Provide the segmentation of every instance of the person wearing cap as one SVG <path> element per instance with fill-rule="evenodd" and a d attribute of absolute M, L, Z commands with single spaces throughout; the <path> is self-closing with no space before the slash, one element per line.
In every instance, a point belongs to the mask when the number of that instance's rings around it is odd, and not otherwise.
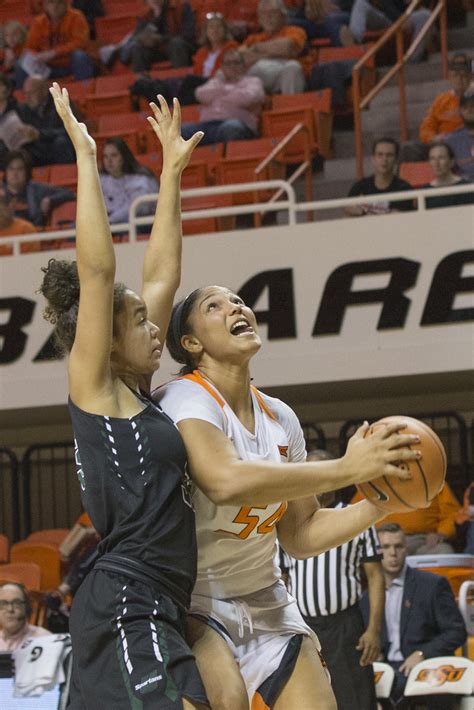
<path fill-rule="evenodd" d="M 457 53 L 450 58 L 449 65 L 449 80 L 451 84 L 451 90 L 438 95 L 430 107 L 420 126 L 419 136 L 421 141 L 427 145 L 435 141 L 440 141 L 455 130 L 463 126 L 463 122 L 459 110 L 460 98 L 469 87 L 474 78 L 470 59 L 463 53 Z"/>
<path fill-rule="evenodd" d="M 452 149 L 459 173 L 462 177 L 470 182 L 474 181 L 474 87 L 469 89 L 461 96 L 459 109 L 461 117 L 463 121 L 463 127 L 457 129 L 447 136 L 445 140 L 446 144 Z"/>
<path fill-rule="evenodd" d="M 451 85 L 450 89 L 438 95 L 429 108 L 420 125 L 419 134 L 419 140 L 412 140 L 402 143 L 400 155 L 400 162 L 408 162 L 427 161 L 431 144 L 445 140 L 446 136 L 462 126 L 463 122 L 459 110 L 459 102 L 462 95 L 468 88 L 474 77 L 470 58 L 463 51 L 452 55 L 448 63 L 449 71 L 448 78 Z"/>

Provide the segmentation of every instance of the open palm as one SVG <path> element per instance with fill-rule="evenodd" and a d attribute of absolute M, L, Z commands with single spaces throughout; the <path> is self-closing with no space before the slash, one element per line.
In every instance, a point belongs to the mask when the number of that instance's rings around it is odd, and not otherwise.
<path fill-rule="evenodd" d="M 61 88 L 58 83 L 54 82 L 50 88 L 50 92 L 54 100 L 56 110 L 61 119 L 78 155 L 82 152 L 90 154 L 96 154 L 96 146 L 95 142 L 88 132 L 86 125 L 77 120 L 72 111 L 70 104 L 69 96 L 66 88 Z"/>
<path fill-rule="evenodd" d="M 188 140 L 184 140 L 181 135 L 181 110 L 179 102 L 176 98 L 173 101 L 173 111 L 171 115 L 167 102 L 162 95 L 158 95 L 159 106 L 155 103 L 149 103 L 154 115 L 154 117 L 148 117 L 148 120 L 161 143 L 163 151 L 163 167 L 171 166 L 182 171 L 189 162 L 192 152 L 203 136 L 203 132 L 197 132 Z"/>

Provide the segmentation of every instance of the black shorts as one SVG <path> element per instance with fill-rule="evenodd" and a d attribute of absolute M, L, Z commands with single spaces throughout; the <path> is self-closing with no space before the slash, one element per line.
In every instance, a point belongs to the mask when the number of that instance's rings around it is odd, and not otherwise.
<path fill-rule="evenodd" d="M 184 638 L 185 611 L 165 595 L 154 590 L 152 586 L 115 573 L 102 570 L 93 570 L 83 582 L 74 599 L 71 612 L 70 622 L 73 650 L 73 666 L 69 710 L 152 710 L 182 710 L 182 698 L 210 707 L 197 669 L 194 657 Z"/>

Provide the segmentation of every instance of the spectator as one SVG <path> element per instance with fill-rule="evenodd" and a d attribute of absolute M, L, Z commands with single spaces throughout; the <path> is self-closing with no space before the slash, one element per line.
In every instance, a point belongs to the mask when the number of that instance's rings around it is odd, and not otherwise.
<path fill-rule="evenodd" d="M 361 195 L 375 195 L 412 190 L 412 186 L 407 182 L 399 178 L 396 173 L 399 151 L 399 144 L 395 139 L 383 137 L 375 141 L 372 150 L 372 161 L 374 172 L 372 176 L 360 180 L 353 184 L 349 192 L 349 198 Z M 410 199 L 406 201 L 367 203 L 367 204 L 348 207 L 344 209 L 347 216 L 355 217 L 370 214 L 384 214 L 394 211 L 407 211 L 413 209 L 413 203 Z"/>
<path fill-rule="evenodd" d="M 0 652 L 12 652 L 19 648 L 23 642 L 32 638 L 45 635 L 50 635 L 49 631 L 43 628 L 29 624 L 29 617 L 31 613 L 31 600 L 29 595 L 25 588 L 18 583 L 8 582 L 0 586 Z"/>
<path fill-rule="evenodd" d="M 263 31 L 249 35 L 245 41 L 241 50 L 249 76 L 258 77 L 262 80 L 266 92 L 292 94 L 304 91 L 306 82 L 302 64 L 296 59 L 305 53 L 306 45 L 306 33 L 301 28 L 287 25 L 288 11 L 282 0 L 260 0 L 258 6 L 258 15 Z"/>
<path fill-rule="evenodd" d="M 474 482 L 469 485 L 464 494 L 463 501 L 463 506 L 456 518 L 456 523 L 460 528 L 465 527 L 466 533 L 466 544 L 464 552 L 471 555 L 474 555 Z"/>
<path fill-rule="evenodd" d="M 4 74 L 0 73 L 0 169 L 4 169 L 5 158 L 9 150 L 9 136 L 6 131 L 6 127 L 11 115 L 16 113 L 18 104 L 13 95 L 13 85 L 10 79 Z"/>
<path fill-rule="evenodd" d="M 75 163 L 75 154 L 72 144 L 55 110 L 53 100 L 49 90 L 48 80 L 33 76 L 26 79 L 23 86 L 25 97 L 25 102 L 18 105 L 17 113 L 22 121 L 29 127 L 32 140 L 23 146 L 28 152 L 32 160 L 33 165 L 46 165 L 58 163 Z"/>
<path fill-rule="evenodd" d="M 108 138 L 104 145 L 100 180 L 110 224 L 116 224 L 128 221 L 129 209 L 134 199 L 140 196 L 158 193 L 159 189 L 158 183 L 152 172 L 138 163 L 124 139 L 118 138 Z M 141 216 L 153 214 L 155 206 L 151 203 L 143 205 L 136 213 Z"/>
<path fill-rule="evenodd" d="M 470 58 L 464 53 L 455 53 L 449 61 L 449 80 L 451 84 L 451 89 L 438 95 L 430 107 L 420 126 L 419 135 L 420 141 L 406 141 L 401 148 L 401 162 L 420 161 L 427 160 L 430 146 L 433 142 L 444 141 L 447 135 L 464 125 L 459 110 L 459 99 L 468 88 L 473 78 Z"/>
<path fill-rule="evenodd" d="M 297 0 L 293 4 L 294 8 L 290 15 L 289 24 L 301 27 L 306 33 L 309 40 L 324 38 L 329 38 L 332 46 L 341 46 L 340 36 L 342 27 L 347 26 L 350 20 L 350 12 L 344 11 L 337 0 Z"/>
<path fill-rule="evenodd" d="M 176 0 L 172 3 L 167 0 L 146 0 L 149 9 L 138 21 L 132 36 L 119 49 L 120 60 L 125 64 L 131 63 L 133 71 L 138 73 L 149 70 L 153 62 L 169 60 L 174 68 L 191 65 L 191 58 L 195 45 L 195 35 L 196 31 L 194 14 L 190 4 L 185 0 Z"/>
<path fill-rule="evenodd" d="M 460 99 L 460 113 L 464 125 L 447 136 L 445 140 L 446 144 L 450 146 L 453 152 L 461 176 L 470 182 L 474 182 L 474 88 L 465 92 Z"/>
<path fill-rule="evenodd" d="M 411 669 L 424 659 L 453 654 L 456 649 L 463 644 L 466 638 L 466 629 L 448 581 L 442 576 L 410 568 L 406 563 L 407 549 L 405 536 L 400 526 L 394 523 L 384 523 L 378 530 L 383 556 L 382 563 L 386 585 L 385 611 L 382 635 L 382 657 L 395 669 L 395 679 L 391 699 L 397 704 L 402 697 L 407 677 Z M 428 709 L 448 710 L 453 707 L 452 696 L 442 696 L 427 697 L 424 702 Z M 360 604 L 366 621 L 368 618 L 368 599 L 365 593 Z"/>
<path fill-rule="evenodd" d="M 84 80 L 93 76 L 93 62 L 87 51 L 89 40 L 89 30 L 87 22 L 81 11 L 69 7 L 68 0 L 44 0 L 44 12 L 33 19 L 28 34 L 25 46 L 25 52 L 15 66 L 15 71 L 17 88 L 21 88 L 28 74 L 41 74 L 45 77 L 53 78 L 62 77 L 72 73 L 75 80 Z"/>
<path fill-rule="evenodd" d="M 446 482 L 441 491 L 432 501 L 428 507 L 405 513 L 392 513 L 385 518 L 384 523 L 395 523 L 401 526 L 405 534 L 405 538 L 409 555 L 422 554 L 449 554 L 453 552 L 452 543 L 456 535 L 456 527 L 455 522 L 461 506 L 449 486 Z M 361 493 L 356 493 L 351 502 L 356 502 L 363 499 Z"/>
<path fill-rule="evenodd" d="M 369 0 L 355 0 L 351 12 L 349 26 L 341 27 L 341 41 L 343 45 L 348 46 L 364 42 L 364 36 L 367 31 L 386 29 L 404 13 L 411 0 L 380 0 L 376 3 Z M 419 8 L 412 13 L 405 26 L 412 34 L 412 41 L 418 36 L 430 16 L 430 11 L 425 8 Z M 422 40 L 411 57 L 410 61 L 415 62 L 420 61 L 425 54 L 429 38 L 429 34 Z"/>
<path fill-rule="evenodd" d="M 9 20 L 3 27 L 3 46 L 0 50 L 0 71 L 10 76 L 14 77 L 14 67 L 15 63 L 19 58 L 23 50 L 27 34 L 27 29 L 21 23 L 16 20 Z"/>
<path fill-rule="evenodd" d="M 421 186 L 427 188 L 431 187 L 436 188 L 469 184 L 468 181 L 462 178 L 453 171 L 455 167 L 454 153 L 451 147 L 445 143 L 438 143 L 432 145 L 429 151 L 429 160 L 434 174 L 434 178 L 429 184 Z M 472 193 L 427 197 L 426 200 L 426 206 L 428 209 L 433 208 L 470 204 L 474 204 L 474 185 Z"/>
<path fill-rule="evenodd" d="M 47 183 L 33 181 L 31 161 L 28 155 L 24 150 L 10 152 L 7 156 L 3 188 L 14 209 L 15 216 L 31 221 L 35 226 L 44 226 L 47 222 L 52 209 L 65 202 L 76 199 L 74 193 L 65 188 L 54 186 Z"/>
<path fill-rule="evenodd" d="M 183 138 L 188 139 L 197 131 L 204 131 L 204 136 L 201 141 L 202 145 L 253 138 L 257 136 L 259 118 L 265 98 L 262 82 L 257 76 L 246 76 L 244 61 L 241 53 L 236 49 L 230 49 L 225 53 L 220 71 L 196 90 L 196 97 L 201 105 L 200 112 L 200 121 L 196 123 L 183 123 L 182 128 Z"/>
<path fill-rule="evenodd" d="M 21 218 L 15 217 L 14 210 L 5 193 L 0 191 L 0 238 L 31 234 L 36 231 L 34 225 L 30 222 Z M 29 242 L 21 245 L 20 250 L 23 253 L 40 251 L 41 247 L 40 242 Z M 10 242 L 5 244 L 0 244 L 0 256 L 13 255 L 13 248 Z"/>
<path fill-rule="evenodd" d="M 440 94 L 431 105 L 420 126 L 419 136 L 421 141 L 428 146 L 432 142 L 444 140 L 448 134 L 461 127 L 463 123 L 459 110 L 460 98 L 466 92 L 474 78 L 471 67 L 471 63 L 467 55 L 463 53 L 455 53 L 449 63 L 449 79 L 451 83 L 451 90 Z"/>
<path fill-rule="evenodd" d="M 295 598 L 305 621 L 315 632 L 319 638 L 331 678 L 331 683 L 339 710 L 377 710 L 372 664 L 380 655 L 380 636 L 385 594 L 379 542 L 376 530 L 372 527 L 352 540 L 314 558 L 295 560 L 284 553 L 282 557 L 282 570 L 288 569 L 288 589 Z M 370 606 L 369 621 L 366 629 L 358 604 L 362 595 L 361 566 L 367 577 Z M 336 494 L 332 492 L 318 497 L 322 507 L 338 509 L 345 507 L 342 503 L 336 503 Z M 317 450 L 308 454 L 307 461 L 327 460 L 335 458 L 325 451 Z"/>

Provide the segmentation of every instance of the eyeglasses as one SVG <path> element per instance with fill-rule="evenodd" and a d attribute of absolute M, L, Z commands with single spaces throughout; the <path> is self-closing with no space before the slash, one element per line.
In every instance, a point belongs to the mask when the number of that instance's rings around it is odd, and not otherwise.
<path fill-rule="evenodd" d="M 0 600 L 0 611 L 6 609 L 9 605 L 13 608 L 18 610 L 23 608 L 24 607 L 26 603 L 24 600 L 18 599 L 13 599 L 15 600 L 8 601 L 4 600 Z"/>
<path fill-rule="evenodd" d="M 222 13 L 218 12 L 209 12 L 205 14 L 205 19 L 208 20 L 216 18 L 220 19 L 224 19 L 224 15 Z"/>

